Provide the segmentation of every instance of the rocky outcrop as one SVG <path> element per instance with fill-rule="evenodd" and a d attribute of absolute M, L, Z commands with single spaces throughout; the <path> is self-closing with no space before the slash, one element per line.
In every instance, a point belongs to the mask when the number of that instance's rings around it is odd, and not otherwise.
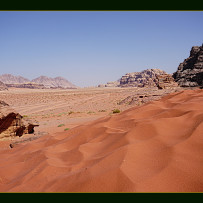
<path fill-rule="evenodd" d="M 156 87 L 157 77 L 155 76 L 162 74 L 166 74 L 166 72 L 158 69 L 148 69 L 141 72 L 138 72 L 128 73 L 121 78 L 120 82 L 120 86 L 123 87 Z"/>
<path fill-rule="evenodd" d="M 21 76 L 16 76 L 9 74 L 2 74 L 4 75 L 0 75 L 0 81 L 4 83 L 5 84 L 21 84 L 25 83 L 30 82 L 29 79 L 25 78 Z"/>
<path fill-rule="evenodd" d="M 175 82 L 174 79 L 171 74 L 162 74 L 160 75 L 156 75 L 157 79 L 156 84 L 159 90 L 160 89 L 168 89 L 176 87 L 178 87 L 178 83 Z"/>
<path fill-rule="evenodd" d="M 176 82 L 178 82 L 179 85 L 183 87 L 203 87 L 203 45 L 201 46 L 193 46 L 190 52 L 190 56 L 181 63 L 180 64 L 177 71 L 173 74 L 173 76 Z"/>
<path fill-rule="evenodd" d="M 34 132 L 34 127 L 39 125 L 24 121 L 23 122 L 23 118 L 19 113 L 15 112 L 12 108 L 10 108 L 8 104 L 3 101 L 0 101 L 0 138 L 10 137 L 21 136 L 24 134 L 30 134 Z"/>
<path fill-rule="evenodd" d="M 139 88 L 136 92 L 135 90 L 135 94 L 127 97 L 118 102 L 118 105 L 124 105 L 122 104 L 131 105 L 135 105 L 139 106 L 146 103 L 159 99 L 164 96 L 171 93 L 175 92 L 180 91 L 183 89 L 177 85 L 176 87 L 167 89 L 157 89 L 156 87 L 152 88 Z"/>
<path fill-rule="evenodd" d="M 69 82 L 69 81 L 62 77 L 51 78 L 46 76 L 41 76 L 37 78 L 32 80 L 32 82 L 39 84 L 43 84 L 46 88 L 72 88 L 70 89 L 75 88 L 73 89 L 78 88 L 73 84 Z"/>
<path fill-rule="evenodd" d="M 5 90 L 7 90 L 8 89 L 6 85 L 2 82 L 0 80 L 0 91 Z"/>
<path fill-rule="evenodd" d="M 141 87 L 139 88 L 146 87 L 144 88 L 151 87 L 149 88 L 155 87 L 159 89 L 164 89 L 173 88 L 178 86 L 178 83 L 175 82 L 174 79 L 171 74 L 167 74 L 165 71 L 158 69 L 148 69 L 141 72 L 138 72 L 128 73 L 121 77 L 122 78 L 118 80 L 113 82 L 109 82 L 106 84 L 101 84 L 97 86 L 100 87 Z"/>
<path fill-rule="evenodd" d="M 174 80 L 172 76 L 173 75 L 168 74 L 164 71 L 159 69 L 148 69 L 141 72 L 137 72 L 129 73 L 123 76 L 122 77 L 120 81 L 120 87 L 158 87 L 159 89 L 163 89 L 167 88 L 176 87 L 177 85 Z"/>
<path fill-rule="evenodd" d="M 24 88 L 37 89 L 45 89 L 45 86 L 43 84 L 39 84 L 33 83 L 29 82 L 31 83 L 17 84 L 7 84 L 7 87 Z"/>
<path fill-rule="evenodd" d="M 107 82 L 107 84 L 101 84 L 97 86 L 99 87 L 118 87 L 120 84 L 120 79 L 116 81 Z"/>

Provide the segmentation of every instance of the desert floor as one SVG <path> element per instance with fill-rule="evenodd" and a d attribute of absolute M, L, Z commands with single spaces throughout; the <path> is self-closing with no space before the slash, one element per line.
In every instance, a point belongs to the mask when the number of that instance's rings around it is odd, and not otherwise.
<path fill-rule="evenodd" d="M 114 109 L 119 109 L 121 112 L 136 105 L 142 105 L 139 103 L 130 105 L 127 103 L 118 104 L 118 103 L 127 97 L 139 94 L 143 95 L 147 94 L 147 90 L 145 90 L 138 88 L 92 88 L 70 89 L 66 90 L 54 89 L 31 89 L 11 88 L 7 91 L 0 91 L 0 100 L 2 100 L 9 104 L 12 108 L 23 116 L 23 119 L 40 124 L 35 129 L 36 134 L 42 133 L 52 133 L 65 131 L 74 127 L 82 124 L 86 122 L 91 121 L 104 116 L 112 114 Z M 163 93 L 155 89 L 150 91 L 155 93 L 163 94 Z"/>
<path fill-rule="evenodd" d="M 112 109 L 118 109 L 122 111 L 132 106 L 126 104 L 118 105 L 118 102 L 124 99 L 128 96 L 132 95 L 138 90 L 135 88 L 92 88 L 70 89 L 66 90 L 54 89 L 32 89 L 10 88 L 9 91 L 4 91 L 0 92 L 0 100 L 2 100 L 9 104 L 13 109 L 22 115 L 25 120 L 29 120 L 33 122 L 37 122 L 40 126 L 35 128 L 36 133 L 40 131 L 41 132 L 46 132 L 50 133 L 59 132 L 63 131 L 68 128 L 70 129 L 81 124 L 85 122 L 91 121 L 106 115 L 112 114 Z"/>
<path fill-rule="evenodd" d="M 202 137 L 203 127 L 203 90 L 179 90 L 159 99 L 139 105 L 130 105 L 125 103 L 117 104 L 128 96 L 146 94 L 135 88 L 112 88 L 100 89 L 95 89 L 61 90 L 28 90 L 12 89 L 2 92 L 0 99 L 6 102 L 27 119 L 38 122 L 40 126 L 36 128 L 36 132 L 45 132 L 40 138 L 32 141 L 17 144 L 12 148 L 1 145 L 0 152 L 0 192 L 6 192 L 203 192 L 203 160 L 202 156 L 203 150 L 203 141 Z M 111 114 L 114 108 L 119 108 L 122 112 L 118 114 Z M 158 95 L 158 91 L 154 91 L 152 95 Z M 1 141 L 5 144 L 10 141 Z"/>

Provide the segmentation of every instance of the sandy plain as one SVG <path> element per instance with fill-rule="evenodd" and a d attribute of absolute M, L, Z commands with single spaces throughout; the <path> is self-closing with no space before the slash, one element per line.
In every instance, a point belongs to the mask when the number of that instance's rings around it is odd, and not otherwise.
<path fill-rule="evenodd" d="M 134 94 L 137 90 L 137 88 L 92 88 L 70 89 L 66 90 L 60 89 L 37 89 L 15 88 L 10 88 L 9 91 L 0 91 L 0 100 L 2 100 L 9 104 L 12 108 L 18 112 L 23 116 L 25 120 L 28 120 L 39 123 L 39 127 L 36 128 L 36 133 L 39 131 L 51 133 L 64 131 L 65 128 L 72 128 L 83 123 L 87 121 L 93 120 L 106 115 L 111 114 L 113 109 L 125 110 L 131 106 L 125 104 L 121 105 L 118 105 L 118 102 L 127 97 Z M 61 128 L 57 126 L 62 125 Z"/>

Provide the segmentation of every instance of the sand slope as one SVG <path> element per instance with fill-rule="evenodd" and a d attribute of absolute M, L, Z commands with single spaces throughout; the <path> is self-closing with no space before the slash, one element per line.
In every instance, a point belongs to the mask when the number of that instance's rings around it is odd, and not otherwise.
<path fill-rule="evenodd" d="M 29 143 L 20 144 L 14 148 L 0 151 L 0 192 L 9 192 L 196 192 L 203 191 L 203 90 L 187 90 L 166 96 L 160 100 L 151 102 L 139 107 L 135 107 L 113 116 L 108 116 L 82 126 L 76 127 L 69 131 L 61 133 L 45 136 Z"/>

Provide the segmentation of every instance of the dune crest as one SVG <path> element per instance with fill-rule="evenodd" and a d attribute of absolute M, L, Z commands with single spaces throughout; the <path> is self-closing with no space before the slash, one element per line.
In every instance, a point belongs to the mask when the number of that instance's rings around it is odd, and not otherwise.
<path fill-rule="evenodd" d="M 0 191 L 3 192 L 203 192 L 203 125 L 203 90 L 186 90 L 179 92 L 173 93 L 159 100 L 151 102 L 139 107 L 134 107 L 116 115 L 103 117 L 93 122 L 74 128 L 67 132 L 44 136 L 32 142 L 20 144 L 12 149 L 6 150 L 1 149 L 0 154 Z"/>

